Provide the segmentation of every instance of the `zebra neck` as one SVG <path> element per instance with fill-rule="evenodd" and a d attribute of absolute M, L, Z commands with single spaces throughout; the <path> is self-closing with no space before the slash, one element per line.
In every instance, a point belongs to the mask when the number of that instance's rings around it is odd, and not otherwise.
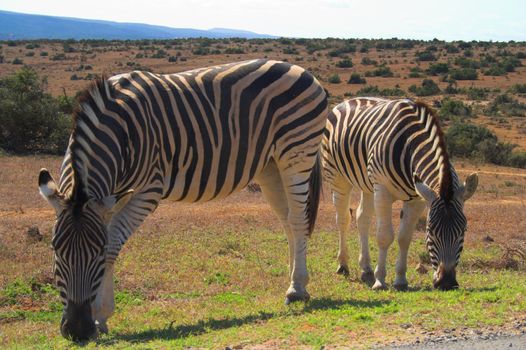
<path fill-rule="evenodd" d="M 444 136 L 435 117 L 431 113 L 426 113 L 420 121 L 421 129 L 420 137 L 410 140 L 411 163 L 410 167 L 422 182 L 432 189 L 443 198 L 447 200 L 451 199 L 454 191 L 456 175 L 451 163 L 446 149 Z"/>

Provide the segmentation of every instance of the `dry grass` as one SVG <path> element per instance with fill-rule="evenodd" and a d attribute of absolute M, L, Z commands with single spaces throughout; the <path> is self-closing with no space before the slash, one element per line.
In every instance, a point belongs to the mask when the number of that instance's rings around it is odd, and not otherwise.
<path fill-rule="evenodd" d="M 452 294 L 430 291 L 431 273 L 415 271 L 425 249 L 422 231 L 417 233 L 411 249 L 409 280 L 414 289 L 413 293 L 373 293 L 358 282 L 356 233 L 351 236 L 351 279 L 347 284 L 334 274 L 337 240 L 334 212 L 327 188 L 320 210 L 316 231 L 310 243 L 309 263 L 313 301 L 305 307 L 287 309 L 281 303 L 287 285 L 286 240 L 276 219 L 259 192 L 242 191 L 222 201 L 193 205 L 163 202 L 126 245 L 117 264 L 117 312 L 111 323 L 112 333 L 94 345 L 137 346 L 147 341 L 153 347 L 203 346 L 208 347 L 231 344 L 264 344 L 269 347 L 333 344 L 369 345 L 380 339 L 384 342 L 413 339 L 417 331 L 439 331 L 444 327 L 476 327 L 480 325 L 506 327 L 508 320 L 524 317 L 525 295 L 523 248 L 526 241 L 526 170 L 476 165 L 458 160 L 455 165 L 462 177 L 475 170 L 480 172 L 480 189 L 465 207 L 469 225 L 460 275 L 461 290 Z M 70 346 L 57 335 L 60 307 L 51 287 L 51 263 L 50 234 L 54 213 L 38 195 L 36 180 L 39 168 L 46 165 L 58 178 L 59 157 L 0 157 L 0 181 L 10 186 L 0 186 L 0 296 L 0 328 L 4 335 L 0 345 L 24 347 L 40 343 L 47 347 Z M 36 224 L 44 236 L 41 241 L 28 237 L 27 230 Z M 446 305 L 456 305 L 462 312 L 449 315 L 438 311 Z M 388 273 L 392 278 L 395 252 L 391 250 Z M 411 329 L 399 328 L 402 323 L 412 323 Z M 395 210 L 393 220 L 398 226 L 399 214 Z M 355 192 L 352 203 L 355 208 L 358 196 Z M 495 242 L 484 242 L 489 234 Z M 480 302 L 487 306 L 481 314 Z"/>

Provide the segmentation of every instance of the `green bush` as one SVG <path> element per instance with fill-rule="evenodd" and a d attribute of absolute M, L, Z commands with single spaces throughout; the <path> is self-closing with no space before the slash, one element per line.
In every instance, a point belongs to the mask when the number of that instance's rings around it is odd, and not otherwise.
<path fill-rule="evenodd" d="M 23 64 L 23 60 L 17 57 L 18 58 L 15 58 L 12 62 L 12 64 L 17 65 L 21 65 Z"/>
<path fill-rule="evenodd" d="M 428 96 L 435 95 L 440 93 L 440 89 L 436 83 L 431 79 L 424 79 L 420 87 L 415 86 L 417 85 L 411 85 L 408 90 L 418 96 Z"/>
<path fill-rule="evenodd" d="M 372 85 L 370 86 L 366 86 L 362 88 L 358 91 L 356 95 L 359 96 L 403 96 L 407 93 L 403 90 L 398 87 L 393 88 L 379 89 L 378 86 Z"/>
<path fill-rule="evenodd" d="M 526 93 L 526 84 L 515 84 L 510 88 L 510 92 L 515 93 Z"/>
<path fill-rule="evenodd" d="M 349 68 L 353 67 L 353 63 L 351 59 L 344 59 L 340 61 L 336 64 L 337 67 L 342 68 Z"/>
<path fill-rule="evenodd" d="M 435 76 L 437 75 L 444 74 L 448 73 L 449 69 L 449 64 L 447 63 L 437 63 L 433 64 L 430 64 L 429 68 L 427 69 L 427 73 Z"/>
<path fill-rule="evenodd" d="M 478 76 L 476 69 L 470 68 L 463 68 L 459 69 L 454 69 L 450 70 L 449 74 L 451 79 L 460 80 L 477 80 Z"/>
<path fill-rule="evenodd" d="M 390 77 L 394 76 L 394 75 L 391 69 L 387 66 L 380 66 L 373 71 L 369 71 L 365 73 L 365 76 L 368 77 Z"/>
<path fill-rule="evenodd" d="M 361 77 L 361 75 L 357 73 L 352 73 L 348 81 L 348 84 L 366 84 L 366 79 Z"/>
<path fill-rule="evenodd" d="M 423 51 L 421 52 L 417 52 L 415 55 L 416 59 L 419 61 L 436 61 L 437 59 L 435 55 L 430 51 Z"/>
<path fill-rule="evenodd" d="M 503 94 L 496 96 L 494 100 L 489 104 L 485 110 L 486 113 L 493 116 L 526 116 L 526 104 L 520 102 L 516 100 L 507 94 Z"/>
<path fill-rule="evenodd" d="M 506 70 L 501 66 L 497 64 L 492 64 L 485 72 L 484 70 L 484 75 L 489 76 L 503 76 L 507 74 Z"/>
<path fill-rule="evenodd" d="M 341 83 L 341 80 L 338 74 L 333 74 L 329 76 L 328 81 L 328 82 L 332 84 L 336 84 Z"/>
<path fill-rule="evenodd" d="M 15 73 L 0 79 L 0 126 L 0 148 L 10 152 L 20 153 L 33 152 L 62 153 L 66 149 L 70 130 L 71 118 L 65 113 L 66 106 L 61 104 L 61 102 L 45 92 L 46 82 L 45 78 L 40 78 L 34 68 L 24 67 Z"/>
<path fill-rule="evenodd" d="M 516 145 L 508 143 L 500 142 L 495 134 L 484 126 L 476 125 L 466 123 L 456 122 L 446 131 L 446 144 L 450 155 L 477 159 L 499 165 L 504 165 L 524 168 L 526 165 L 526 152 L 512 152 Z"/>
<path fill-rule="evenodd" d="M 447 98 L 442 101 L 441 107 L 438 113 L 441 119 L 446 120 L 452 120 L 459 121 L 468 118 L 472 116 L 472 108 L 461 101 Z"/>
<path fill-rule="evenodd" d="M 496 146 L 498 142 L 497 136 L 490 130 L 483 126 L 465 123 L 455 123 L 446 131 L 446 144 L 450 155 L 471 158 L 479 156 L 482 153 L 481 150 L 488 152 L 488 146 Z M 487 160 L 492 157 L 483 157 Z"/>
<path fill-rule="evenodd" d="M 375 66 L 379 63 L 375 60 L 373 60 L 368 57 L 363 57 L 361 61 L 361 64 L 364 65 L 375 65 Z"/>
<path fill-rule="evenodd" d="M 469 99 L 474 100 L 483 100 L 487 99 L 489 93 L 489 89 L 487 88 L 482 88 L 470 87 L 466 89 L 463 89 L 463 91 L 467 96 Z"/>

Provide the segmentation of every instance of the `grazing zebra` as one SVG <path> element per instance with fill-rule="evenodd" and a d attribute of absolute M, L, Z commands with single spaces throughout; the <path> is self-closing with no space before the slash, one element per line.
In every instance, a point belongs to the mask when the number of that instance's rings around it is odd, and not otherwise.
<path fill-rule="evenodd" d="M 361 189 L 361 199 L 356 215 L 361 247 L 359 262 L 362 272 L 361 280 L 373 285 L 373 289 L 385 289 L 387 251 L 394 239 L 392 223 L 392 203 L 396 200 L 404 201 L 398 238 L 399 249 L 394 287 L 400 290 L 406 289 L 408 285 L 406 277 L 408 248 L 418 219 L 427 204 L 429 208 L 426 242 L 434 270 L 434 287 L 446 290 L 458 287 L 455 269 L 462 251 L 467 222 L 463 212 L 463 203 L 475 193 L 478 182 L 477 174 L 468 175 L 465 184 L 460 183 L 457 175 L 449 160 L 444 141 L 444 136 L 439 126 L 434 110 L 423 103 L 406 99 L 388 100 L 377 98 L 356 98 L 345 101 L 334 108 L 329 115 L 322 144 L 325 176 L 330 184 L 337 213 L 336 217 L 340 235 L 338 260 L 339 264 L 338 273 L 348 275 L 348 253 L 346 243 L 346 236 L 350 220 L 350 191 L 353 186 Z M 370 262 L 368 236 L 371 219 L 375 212 L 377 221 L 378 263 L 373 276 Z"/>
<path fill-rule="evenodd" d="M 150 213 L 154 211 L 161 199 L 189 202 L 200 202 L 222 198 L 245 187 L 253 179 L 258 181 L 266 198 L 284 226 L 288 237 L 291 284 L 286 294 L 286 301 L 307 300 L 306 240 L 315 222 L 321 184 L 321 157 L 318 152 L 327 116 L 327 98 L 324 89 L 312 75 L 299 66 L 272 60 L 252 60 L 166 75 L 137 71 L 100 80 L 85 92 L 75 116 L 74 127 L 62 166 L 58 185 L 45 168 L 38 175 L 41 195 L 55 208 L 57 217 L 52 240 L 55 256 L 55 273 L 64 308 L 61 329 L 62 334 L 75 340 L 85 340 L 95 335 L 98 327 L 101 332 L 107 331 L 106 321 L 114 311 L 113 282 L 114 263 L 124 243 Z"/>

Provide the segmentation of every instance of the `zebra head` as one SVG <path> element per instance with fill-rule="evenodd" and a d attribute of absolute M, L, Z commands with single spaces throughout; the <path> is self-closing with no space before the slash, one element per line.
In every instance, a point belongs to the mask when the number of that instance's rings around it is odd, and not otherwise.
<path fill-rule="evenodd" d="M 467 220 L 463 212 L 464 202 L 470 198 L 474 193 L 478 184 L 478 175 L 475 173 L 468 176 L 464 184 L 460 185 L 454 190 L 454 194 L 451 199 L 447 200 L 438 195 L 429 187 L 421 181 L 415 181 L 416 190 L 419 195 L 426 200 L 429 207 L 429 211 L 427 219 L 426 238 L 426 243 L 434 271 L 434 287 L 443 290 L 447 290 L 458 288 L 458 283 L 456 279 L 456 267 L 458 264 L 463 247 L 465 232 L 467 229 Z"/>
<path fill-rule="evenodd" d="M 93 310 L 92 305 L 95 300 L 105 272 L 105 260 L 107 240 L 107 226 L 112 215 L 124 205 L 131 196 L 125 195 L 117 202 L 113 196 L 100 200 L 88 199 L 83 195 L 76 195 L 68 196 L 60 192 L 59 188 L 47 170 L 42 168 L 39 175 L 39 187 L 41 195 L 55 208 L 57 218 L 53 230 L 52 246 L 54 251 L 54 271 L 56 285 L 59 291 L 64 310 L 60 328 L 62 335 L 75 341 L 88 340 L 97 334 L 96 327 L 92 314 Z"/>

